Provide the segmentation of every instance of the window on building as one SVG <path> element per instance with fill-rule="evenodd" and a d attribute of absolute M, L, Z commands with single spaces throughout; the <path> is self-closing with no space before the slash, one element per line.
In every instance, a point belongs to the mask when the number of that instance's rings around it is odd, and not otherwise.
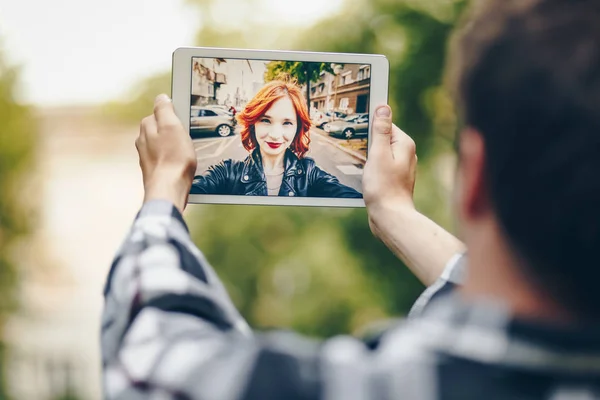
<path fill-rule="evenodd" d="M 352 83 L 352 72 L 350 71 L 346 72 L 341 76 L 341 85 L 346 85 Z"/>
<path fill-rule="evenodd" d="M 366 66 L 361 66 L 358 72 L 357 79 L 358 81 L 368 79 L 370 78 L 370 66 L 364 65 Z"/>
<path fill-rule="evenodd" d="M 341 98 L 340 100 L 339 107 L 340 109 L 344 109 L 348 108 L 349 104 L 349 99 L 347 98 Z"/>
<path fill-rule="evenodd" d="M 356 99 L 356 112 L 359 113 L 364 113 L 368 112 L 368 95 L 358 95 Z"/>

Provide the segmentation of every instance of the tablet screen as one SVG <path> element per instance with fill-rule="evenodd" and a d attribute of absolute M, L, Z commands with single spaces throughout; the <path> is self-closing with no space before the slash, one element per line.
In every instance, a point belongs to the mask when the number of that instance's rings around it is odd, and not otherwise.
<path fill-rule="evenodd" d="M 287 196 L 329 198 L 362 198 L 362 174 L 367 155 L 370 106 L 371 64 L 339 64 L 327 62 L 270 61 L 246 59 L 203 58 L 192 58 L 190 130 L 198 161 L 198 166 L 190 194 L 241 196 Z"/>

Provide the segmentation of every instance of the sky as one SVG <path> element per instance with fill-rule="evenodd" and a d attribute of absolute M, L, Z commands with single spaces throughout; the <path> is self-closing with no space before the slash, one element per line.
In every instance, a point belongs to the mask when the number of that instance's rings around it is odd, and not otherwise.
<path fill-rule="evenodd" d="M 56 106 L 78 104 L 91 104 L 105 102 L 122 96 L 137 82 L 146 77 L 170 70 L 172 51 L 178 47 L 193 46 L 195 33 L 198 27 L 197 12 L 180 0 L 0 0 L 0 43 L 9 62 L 22 66 L 20 93 L 20 101 L 41 106 Z M 343 0 L 303 0 L 301 9 L 294 9 L 287 0 L 262 0 L 261 19 L 276 16 L 279 22 L 285 21 L 297 25 L 309 23 L 335 10 L 342 4 Z M 231 16 L 245 12 L 244 0 L 239 0 L 239 13 L 231 12 Z M 223 0 L 227 3 L 235 3 L 235 0 Z"/>

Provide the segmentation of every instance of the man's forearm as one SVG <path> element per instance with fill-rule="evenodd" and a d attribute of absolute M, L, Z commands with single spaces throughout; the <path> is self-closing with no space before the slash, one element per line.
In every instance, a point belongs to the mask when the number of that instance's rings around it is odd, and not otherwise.
<path fill-rule="evenodd" d="M 397 257 L 401 259 L 425 286 L 430 286 L 441 275 L 444 268 L 453 255 L 466 251 L 465 245 L 459 240 L 429 218 L 412 208 L 397 208 L 379 209 L 375 211 L 370 211 L 370 222 L 377 236 Z"/>

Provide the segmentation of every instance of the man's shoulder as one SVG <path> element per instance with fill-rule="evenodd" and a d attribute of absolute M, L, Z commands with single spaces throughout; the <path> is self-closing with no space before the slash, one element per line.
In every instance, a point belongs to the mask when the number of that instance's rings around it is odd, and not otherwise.
<path fill-rule="evenodd" d="M 411 318 L 402 321 L 383 335 L 377 348 L 374 353 L 374 362 L 373 379 L 375 386 L 380 383 L 382 388 L 376 391 L 375 395 L 380 398 L 450 400 L 459 400 L 485 398 L 491 400 L 505 398 L 501 395 L 511 393 L 512 382 L 502 382 L 496 379 L 500 369 L 498 365 L 473 358 L 460 356 L 446 349 L 444 341 L 440 339 L 440 332 L 433 332 L 432 329 L 444 329 L 444 322 L 418 318 Z M 447 337 L 448 342 L 453 341 L 452 337 Z"/>

